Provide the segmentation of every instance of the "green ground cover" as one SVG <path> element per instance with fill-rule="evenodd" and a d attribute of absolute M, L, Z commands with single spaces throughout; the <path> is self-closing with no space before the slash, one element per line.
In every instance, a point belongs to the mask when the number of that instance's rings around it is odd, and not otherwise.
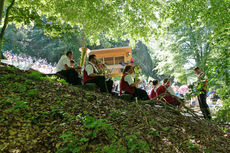
<path fill-rule="evenodd" d="M 45 76 L 37 72 L 28 71 L 28 72 L 21 71 L 15 68 L 0 64 L 0 148 L 0 152 L 11 152 L 15 151 L 24 152 L 56 152 L 60 153 L 75 152 L 108 152 L 112 153 L 123 152 L 211 152 L 230 152 L 230 140 L 229 129 L 218 124 L 194 117 L 186 117 L 177 112 L 166 107 L 158 108 L 152 106 L 151 101 L 147 102 L 138 102 L 130 103 L 109 95 L 103 95 L 99 93 L 92 92 L 68 85 L 65 81 L 52 77 Z"/>

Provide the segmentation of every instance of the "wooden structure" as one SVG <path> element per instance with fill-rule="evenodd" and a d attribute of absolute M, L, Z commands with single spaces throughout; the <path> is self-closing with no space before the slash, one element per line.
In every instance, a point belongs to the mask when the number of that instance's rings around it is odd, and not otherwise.
<path fill-rule="evenodd" d="M 118 48 L 110 48 L 106 49 L 90 50 L 92 51 L 88 54 L 91 55 L 93 54 L 96 55 L 96 58 L 101 60 L 107 67 L 107 68 L 112 70 L 112 72 L 111 76 L 115 77 L 118 76 L 122 76 L 122 72 L 125 66 L 124 65 L 125 63 L 129 63 L 132 57 L 132 48 L 130 47 L 122 47 Z"/>

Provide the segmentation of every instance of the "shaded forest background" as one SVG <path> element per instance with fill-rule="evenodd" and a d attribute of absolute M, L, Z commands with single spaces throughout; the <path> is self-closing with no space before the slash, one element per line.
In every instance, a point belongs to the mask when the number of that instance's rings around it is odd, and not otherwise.
<path fill-rule="evenodd" d="M 8 26 L 6 31 L 4 40 L 3 51 L 11 50 L 15 53 L 27 56 L 36 57 L 37 59 L 42 58 L 47 59 L 48 62 L 52 64 L 57 63 L 61 56 L 66 52 L 70 50 L 74 52 L 74 58 L 79 64 L 80 58 L 80 50 L 79 52 L 81 37 L 81 33 L 77 32 L 77 30 L 74 32 L 70 32 L 61 34 L 61 37 L 52 38 L 48 35 L 45 35 L 44 29 L 41 29 L 35 26 L 30 26 L 17 28 L 14 24 Z M 150 76 L 156 79 L 160 79 L 159 75 L 157 75 L 157 71 L 153 69 L 156 68 L 156 64 L 153 58 L 149 55 L 150 50 L 143 42 L 139 41 L 135 45 L 133 49 L 133 56 L 137 65 L 141 65 L 143 69 L 143 74 L 148 77 Z M 90 44 L 88 40 L 87 47 L 92 50 L 97 49 L 110 48 L 130 46 L 129 40 L 123 40 L 119 39 L 116 41 L 108 39 L 102 34 L 99 40 L 99 44 Z"/>

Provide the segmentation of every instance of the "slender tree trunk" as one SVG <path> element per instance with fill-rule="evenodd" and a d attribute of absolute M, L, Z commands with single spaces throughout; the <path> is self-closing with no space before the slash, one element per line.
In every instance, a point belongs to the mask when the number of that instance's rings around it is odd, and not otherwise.
<path fill-rule="evenodd" d="M 229 53 L 227 49 L 225 49 L 225 82 L 228 87 L 230 84 L 229 71 L 229 63 L 230 65 L 229 58 L 230 60 L 229 56 Z"/>
<path fill-rule="evenodd" d="M 195 40 L 196 40 L 196 39 L 193 32 L 192 33 L 193 27 L 194 26 L 190 25 L 190 29 L 192 34 L 191 34 L 190 38 L 191 36 L 191 40 L 194 40 L 190 42 L 192 43 L 190 45 L 192 50 L 193 49 L 194 50 L 194 54 L 195 64 L 196 66 L 200 66 L 200 61 L 201 57 L 199 52 L 199 48 Z"/>
<path fill-rule="evenodd" d="M 0 60 L 3 59 L 2 52 L 1 46 L 0 48 Z M 1 44 L 1 40 L 0 42 Z"/>
<path fill-rule="evenodd" d="M 195 52 L 195 58 L 196 66 L 200 66 L 200 55 L 198 49 L 196 49 Z"/>
<path fill-rule="evenodd" d="M 79 43 L 80 47 L 86 47 L 86 39 L 85 35 L 84 30 L 81 30 L 80 41 Z"/>
<path fill-rule="evenodd" d="M 2 22 L 2 13 L 3 15 L 4 4 L 5 0 L 0 0 L 0 26 Z M 4 58 L 2 56 L 1 48 L 2 44 L 2 39 L 0 39 L 0 59 Z"/>
<path fill-rule="evenodd" d="M 207 44 L 204 51 L 204 59 L 203 57 L 204 61 L 203 59 L 203 65 L 206 65 L 208 57 L 211 51 L 211 48 L 209 47 L 210 45 L 210 43 L 207 43 Z"/>
<path fill-rule="evenodd" d="M 4 34 L 8 24 L 9 13 L 15 2 L 15 0 L 12 0 L 11 3 L 6 10 L 6 15 L 4 20 L 4 24 L 1 30 L 0 37 L 0 59 L 4 58 L 1 56 L 2 52 L 2 48 L 1 50 L 2 46 L 2 43 Z M 0 7 L 0 16 L 1 14 L 0 18 L 0 22 L 2 19 L 2 14 L 4 6 L 2 4 Z M 4 0 L 0 0 L 0 4 L 3 3 L 4 5 Z M 2 12 L 1 10 L 2 8 Z"/>
<path fill-rule="evenodd" d="M 1 26 L 2 17 L 4 6 L 4 4 L 5 0 L 0 0 L 0 24 Z"/>

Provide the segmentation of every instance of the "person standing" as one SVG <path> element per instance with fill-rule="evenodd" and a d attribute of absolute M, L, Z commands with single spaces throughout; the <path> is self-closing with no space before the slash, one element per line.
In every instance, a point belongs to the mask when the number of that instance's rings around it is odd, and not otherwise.
<path fill-rule="evenodd" d="M 197 81 L 196 90 L 200 92 L 198 96 L 198 100 L 200 108 L 201 111 L 205 119 L 211 119 L 211 116 L 209 108 L 206 101 L 207 95 L 207 80 L 205 76 L 204 72 L 201 71 L 199 67 L 195 67 L 197 68 L 194 68 L 194 72 L 198 77 Z"/>
<path fill-rule="evenodd" d="M 73 85 L 81 85 L 81 80 L 78 76 L 78 75 L 77 71 L 73 68 L 71 66 L 71 62 L 70 62 L 73 57 L 73 55 L 72 51 L 68 51 L 66 54 L 61 57 L 56 67 L 57 74 L 58 74 L 64 77 L 67 82 Z"/>

